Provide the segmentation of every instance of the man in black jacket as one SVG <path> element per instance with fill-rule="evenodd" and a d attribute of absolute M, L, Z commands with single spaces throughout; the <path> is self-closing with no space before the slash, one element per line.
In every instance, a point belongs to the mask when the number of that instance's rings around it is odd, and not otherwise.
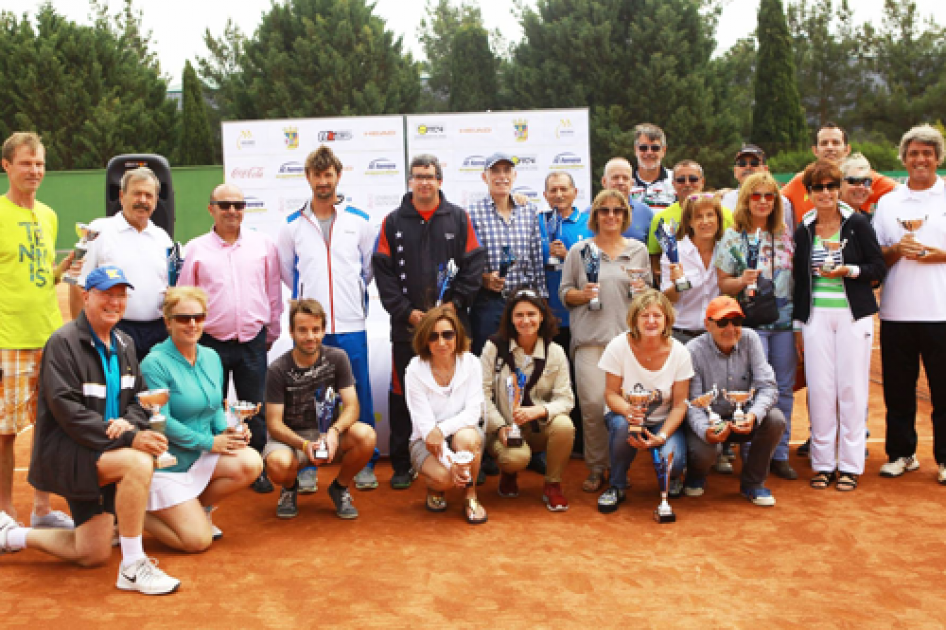
<path fill-rule="evenodd" d="M 181 582 L 165 574 L 143 552 L 141 537 L 154 459 L 168 448 L 166 437 L 149 429 L 147 414 L 136 401 L 136 394 L 145 389 L 131 338 L 114 328 L 123 315 L 131 286 L 119 268 L 106 266 L 89 273 L 83 294 L 84 309 L 76 320 L 54 332 L 45 347 L 41 366 L 36 431 L 28 480 L 37 489 L 66 497 L 77 529 L 73 530 L 45 530 L 21 527 L 6 514 L 0 511 L 0 554 L 31 547 L 83 566 L 103 565 L 109 558 L 116 515 L 123 558 L 116 587 L 152 595 L 174 592 Z"/>
<path fill-rule="evenodd" d="M 425 314 L 439 300 L 438 272 L 452 260 L 458 271 L 443 297 L 443 304 L 453 306 L 465 327 L 469 330 L 468 310 L 477 294 L 486 259 L 486 252 L 477 239 L 467 213 L 461 208 L 447 201 L 440 190 L 443 178 L 441 165 L 435 156 L 423 154 L 413 158 L 410 165 L 410 192 L 404 196 L 401 206 L 386 217 L 382 225 L 373 261 L 374 275 L 382 303 L 391 316 L 392 380 L 389 397 L 390 455 L 394 473 L 391 480 L 392 489 L 407 489 L 411 483 L 409 446 L 412 424 L 404 397 L 403 384 L 406 367 L 413 357 L 412 342 L 414 330 Z"/>

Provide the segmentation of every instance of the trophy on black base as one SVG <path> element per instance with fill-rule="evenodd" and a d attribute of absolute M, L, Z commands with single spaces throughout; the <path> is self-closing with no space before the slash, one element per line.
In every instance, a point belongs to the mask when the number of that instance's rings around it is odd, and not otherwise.
<path fill-rule="evenodd" d="M 315 444 L 314 456 L 316 460 L 325 461 L 329 460 L 329 452 L 327 442 L 327 433 L 333 422 L 338 401 L 338 399 L 332 387 L 327 387 L 324 391 L 321 402 L 317 391 L 316 398 L 316 404 L 319 434 Z"/>
<path fill-rule="evenodd" d="M 561 234 L 562 218 L 558 210 L 554 207 L 552 207 L 550 214 L 545 224 L 548 241 L 551 249 L 551 243 L 561 239 Z M 562 265 L 561 259 L 555 256 L 550 253 L 546 261 L 546 266 L 553 270 L 559 270 Z"/>
<path fill-rule="evenodd" d="M 525 376 L 520 370 L 516 370 L 516 374 L 512 374 L 507 377 L 506 382 L 507 397 L 511 414 L 513 414 L 518 409 L 522 401 L 523 391 L 526 383 Z M 520 428 L 513 420 L 509 427 L 506 436 L 506 446 L 512 448 L 517 448 L 523 446 L 523 440 Z"/>
<path fill-rule="evenodd" d="M 599 278 L 600 264 L 600 251 L 596 244 L 592 241 L 588 241 L 582 250 L 581 256 L 584 263 L 586 276 L 589 283 L 597 283 Z M 601 310 L 602 306 L 597 293 L 591 300 L 588 305 L 589 310 L 594 311 Z"/>
<path fill-rule="evenodd" d="M 517 262 L 517 258 L 510 245 L 503 245 L 501 251 L 501 258 L 498 273 L 499 277 L 505 279 L 513 265 Z M 501 293 L 504 298 L 508 298 L 509 294 L 509 287 L 504 285 Z"/>
<path fill-rule="evenodd" d="M 74 262 L 83 260 L 88 250 L 89 244 L 98 237 L 99 232 L 91 229 L 88 224 L 80 223 L 76 223 L 76 232 L 80 239 L 74 246 Z M 70 269 L 64 274 L 63 281 L 72 285 L 77 285 L 79 274 L 74 272 Z"/>
<path fill-rule="evenodd" d="M 166 417 L 161 414 L 160 409 L 169 401 L 170 393 L 168 389 L 157 389 L 153 390 L 140 391 L 137 395 L 138 400 L 142 407 L 151 412 L 152 416 L 149 420 L 150 429 L 158 433 L 165 434 L 166 426 Z M 167 468 L 176 464 L 177 460 L 170 452 L 165 451 L 156 457 L 156 467 L 159 469 Z"/>
<path fill-rule="evenodd" d="M 676 522 L 676 517 L 668 501 L 670 473 L 673 462 L 673 452 L 670 452 L 666 458 L 662 457 L 659 448 L 652 448 L 651 452 L 660 492 L 661 501 L 654 513 L 654 520 L 662 524 Z"/>
<path fill-rule="evenodd" d="M 751 270 L 756 270 L 758 266 L 759 257 L 761 245 L 761 229 L 757 228 L 756 232 L 751 236 L 743 232 L 743 237 L 746 244 L 746 267 Z M 745 291 L 746 297 L 754 297 L 758 290 L 758 286 L 757 282 L 752 282 L 746 287 Z"/>
<path fill-rule="evenodd" d="M 446 294 L 458 273 L 458 267 L 452 258 L 445 264 L 440 264 L 437 277 L 438 297 L 436 303 L 438 307 L 442 305 Z"/>
<path fill-rule="evenodd" d="M 680 263 L 678 245 L 676 238 L 676 234 L 678 227 L 677 223 L 673 220 L 665 221 L 661 218 L 658 222 L 655 235 L 660 244 L 670 263 L 678 265 Z M 674 286 L 678 292 L 689 290 L 692 286 L 689 280 L 684 276 L 674 281 Z"/>
<path fill-rule="evenodd" d="M 646 409 L 649 404 L 657 399 L 658 393 L 656 390 L 650 390 L 644 389 L 642 385 L 638 383 L 631 392 L 624 392 L 624 399 L 633 407 L 645 414 L 646 421 Z M 640 437 L 643 432 L 644 426 L 629 422 L 628 430 L 629 434 L 634 434 Z"/>

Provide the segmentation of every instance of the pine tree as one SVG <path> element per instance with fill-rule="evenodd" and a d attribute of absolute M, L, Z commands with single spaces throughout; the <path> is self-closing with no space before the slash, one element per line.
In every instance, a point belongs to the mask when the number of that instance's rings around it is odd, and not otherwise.
<path fill-rule="evenodd" d="M 178 153 L 176 162 L 180 165 L 206 165 L 214 163 L 214 141 L 207 114 L 203 93 L 203 86 L 190 62 L 187 61 L 183 72 L 182 111 L 181 126 Z"/>
<path fill-rule="evenodd" d="M 465 25 L 456 30 L 453 38 L 450 62 L 449 103 L 450 111 L 482 111 L 496 108 L 498 103 L 498 82 L 497 78 L 498 62 L 490 50 L 488 33 L 484 28 L 474 25 Z"/>

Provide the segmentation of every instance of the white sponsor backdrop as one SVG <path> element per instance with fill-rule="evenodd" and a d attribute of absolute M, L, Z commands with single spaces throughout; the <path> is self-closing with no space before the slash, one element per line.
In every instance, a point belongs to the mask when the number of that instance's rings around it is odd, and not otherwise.
<path fill-rule="evenodd" d="M 443 193 L 451 201 L 463 206 L 488 194 L 481 176 L 487 156 L 499 150 L 507 153 L 517 160 L 516 190 L 530 197 L 542 208 L 547 207 L 542 194 L 547 173 L 558 170 L 571 173 L 580 192 L 575 204 L 582 208 L 590 203 L 591 180 L 588 109 L 478 113 L 223 122 L 222 131 L 225 181 L 241 187 L 248 203 L 243 226 L 276 237 L 280 225 L 312 196 L 303 172 L 306 156 L 323 144 L 331 147 L 344 166 L 338 192 L 345 195 L 345 203 L 366 212 L 377 230 L 386 214 L 398 207 L 406 190 L 407 166 L 412 155 L 430 152 L 440 158 L 444 171 Z M 384 455 L 388 450 L 387 401 L 391 370 L 389 323 L 373 282 L 369 288 L 368 331 L 371 381 L 379 448 Z M 283 335 L 268 354 L 271 361 L 291 348 L 287 317 L 283 316 Z M 290 296 L 288 289 L 283 289 L 286 301 Z"/>
<path fill-rule="evenodd" d="M 409 156 L 425 153 L 435 154 L 442 164 L 444 172 L 443 190 L 448 199 L 464 207 L 486 196 L 487 190 L 482 176 L 486 159 L 493 153 L 500 151 L 509 154 L 517 164 L 517 178 L 513 189 L 528 196 L 543 210 L 548 207 L 542 194 L 546 176 L 552 171 L 562 171 L 571 174 L 579 190 L 576 206 L 585 207 L 590 203 L 591 179 L 588 109 L 572 109 L 568 110 L 546 110 L 414 115 L 407 116 L 407 139 Z"/>

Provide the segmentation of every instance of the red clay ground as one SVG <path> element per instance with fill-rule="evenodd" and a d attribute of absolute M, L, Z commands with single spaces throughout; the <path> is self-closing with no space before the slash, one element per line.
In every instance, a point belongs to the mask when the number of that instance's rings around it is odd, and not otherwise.
<path fill-rule="evenodd" d="M 335 471 L 322 471 L 319 494 L 300 498 L 300 517 L 286 523 L 275 518 L 276 494 L 261 496 L 247 490 L 220 507 L 214 518 L 226 535 L 202 556 L 176 554 L 146 536 L 146 550 L 183 583 L 180 593 L 156 599 L 118 591 L 114 586 L 120 554 L 102 569 L 82 570 L 29 551 L 0 557 L 0 616 L 3 628 L 48 626 L 140 628 L 239 627 L 456 627 L 532 628 L 641 626 L 668 628 L 941 628 L 946 626 L 946 547 L 943 534 L 945 487 L 937 485 L 931 451 L 928 402 L 920 400 L 921 469 L 897 480 L 881 479 L 876 472 L 883 461 L 883 405 L 879 386 L 873 384 L 870 410 L 871 454 L 859 489 L 849 494 L 809 489 L 807 461 L 791 459 L 803 478 L 793 483 L 774 478 L 768 482 L 779 503 L 772 509 L 757 508 L 738 496 L 736 478 L 713 475 L 703 498 L 674 500 L 677 524 L 654 524 L 651 514 L 657 500 L 653 469 L 645 457 L 632 466 L 629 499 L 615 515 L 598 514 L 594 496 L 580 492 L 583 464 L 572 461 L 564 485 L 572 507 L 566 514 L 550 514 L 540 502 L 541 478 L 529 472 L 521 476 L 519 499 L 500 499 L 494 477 L 480 491 L 491 522 L 474 528 L 461 521 L 458 496 L 451 496 L 447 514 L 434 515 L 424 511 L 422 486 L 398 493 L 389 489 L 390 466 L 379 465 L 380 489 L 354 496 L 362 517 L 351 523 L 335 518 L 325 490 Z M 808 428 L 803 391 L 796 399 L 794 442 L 801 442 Z M 15 479 L 16 506 L 23 516 L 28 512 L 30 491 L 23 471 Z M 18 442 L 18 469 L 28 465 L 28 437 Z"/>

